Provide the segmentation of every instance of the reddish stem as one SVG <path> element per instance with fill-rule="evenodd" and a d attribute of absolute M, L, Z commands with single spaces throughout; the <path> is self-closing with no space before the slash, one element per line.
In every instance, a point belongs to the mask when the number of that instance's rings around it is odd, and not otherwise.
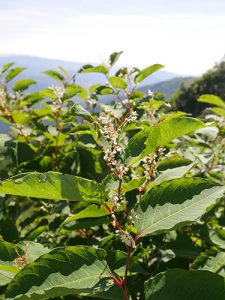
<path fill-rule="evenodd" d="M 133 249 L 132 247 L 128 247 L 127 256 L 126 261 L 125 274 L 123 282 L 123 285 L 126 286 L 127 278 L 129 267 L 131 255 Z"/>

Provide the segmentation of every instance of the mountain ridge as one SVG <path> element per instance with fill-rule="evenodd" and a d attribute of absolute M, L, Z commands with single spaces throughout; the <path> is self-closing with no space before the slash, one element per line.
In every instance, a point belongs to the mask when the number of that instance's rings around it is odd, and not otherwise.
<path fill-rule="evenodd" d="M 30 91 L 35 91 L 41 88 L 45 88 L 55 83 L 55 81 L 42 73 L 40 73 L 49 69 L 57 70 L 57 67 L 60 66 L 66 69 L 71 75 L 75 73 L 85 64 L 90 63 L 96 66 L 96 64 L 88 61 L 83 63 L 45 58 L 27 55 L 0 55 L 0 67 L 10 62 L 14 62 L 16 66 L 26 67 L 26 70 L 19 75 L 15 80 L 26 78 L 30 78 L 35 80 L 38 84 L 38 88 L 36 89 L 35 85 L 30 88 Z M 78 74 L 76 77 L 77 84 L 83 85 L 87 88 L 87 85 L 99 83 L 103 82 L 105 79 L 104 75 L 95 73 L 88 73 L 84 74 Z M 152 84 L 172 79 L 180 75 L 166 71 L 161 70 L 151 75 L 151 77 L 143 81 L 140 85 L 141 86 Z M 112 68 L 112 72 L 115 72 L 120 66 L 115 66 Z"/>

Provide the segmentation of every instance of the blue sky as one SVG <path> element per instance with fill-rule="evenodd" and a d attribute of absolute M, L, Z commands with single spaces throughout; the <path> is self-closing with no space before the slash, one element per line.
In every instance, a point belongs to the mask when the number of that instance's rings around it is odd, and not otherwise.
<path fill-rule="evenodd" d="M 0 0 L 0 54 L 24 54 L 83 62 L 91 61 L 104 63 L 111 52 L 123 50 L 124 53 L 120 61 L 121 65 L 134 65 L 142 67 L 155 63 L 161 63 L 166 66 L 166 70 L 181 74 L 191 74 L 196 75 L 202 73 L 214 65 L 214 63 L 221 60 L 225 53 L 225 0 L 112 0 L 22 0 Z"/>

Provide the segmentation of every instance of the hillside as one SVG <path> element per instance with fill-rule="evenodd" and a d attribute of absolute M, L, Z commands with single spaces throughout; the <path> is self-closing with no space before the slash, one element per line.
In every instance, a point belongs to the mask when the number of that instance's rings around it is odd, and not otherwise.
<path fill-rule="evenodd" d="M 165 99 L 167 99 L 171 97 L 181 85 L 182 84 L 191 82 L 195 77 L 176 77 L 169 80 L 164 81 L 160 82 L 154 84 L 141 87 L 140 90 L 146 93 L 149 89 L 153 91 L 154 93 L 158 92 L 162 92 L 165 96 Z"/>
<path fill-rule="evenodd" d="M 225 60 L 223 60 L 219 63 L 218 63 L 211 69 L 200 77 L 194 80 L 189 84 L 183 84 L 172 97 L 171 100 L 172 108 L 176 110 L 180 110 L 185 112 L 190 113 L 195 116 L 199 115 L 208 105 L 207 104 L 196 102 L 200 95 L 207 94 L 213 94 L 218 96 L 225 100 Z"/>
<path fill-rule="evenodd" d="M 36 91 L 47 87 L 55 83 L 55 81 L 47 76 L 40 73 L 49 69 L 57 70 L 57 67 L 60 66 L 67 70 L 71 76 L 79 69 L 84 65 L 92 62 L 87 62 L 81 63 L 69 61 L 50 59 L 31 56 L 21 55 L 12 55 L 8 56 L 0 56 L 0 68 L 5 64 L 12 62 L 15 62 L 17 66 L 25 67 L 27 69 L 19 75 L 16 79 L 31 78 L 37 81 L 37 85 L 34 85 L 30 87 L 29 91 Z M 105 76 L 97 73 L 87 73 L 85 74 L 78 74 L 76 77 L 76 83 L 86 87 L 93 84 L 104 82 Z M 151 75 L 149 83 L 149 79 L 143 81 L 139 86 L 144 86 L 148 84 L 153 84 L 169 80 L 180 75 L 161 70 Z M 120 67 L 116 66 L 117 67 L 113 67 L 112 72 L 114 72 Z"/>

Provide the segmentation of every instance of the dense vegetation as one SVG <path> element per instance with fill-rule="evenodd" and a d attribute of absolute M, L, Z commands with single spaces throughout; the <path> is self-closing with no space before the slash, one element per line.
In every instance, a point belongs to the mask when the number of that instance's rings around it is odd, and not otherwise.
<path fill-rule="evenodd" d="M 0 189 L 0 291 L 2 299 L 83 299 L 210 300 L 225 300 L 225 237 L 224 196 L 225 147 L 224 130 L 225 104 L 222 99 L 214 95 L 202 95 L 198 101 L 213 106 L 203 120 L 193 118 L 180 111 L 170 112 L 170 106 L 160 93 L 138 91 L 138 84 L 163 66 L 156 64 L 142 70 L 121 68 L 113 75 L 111 69 L 121 54 L 114 52 L 109 58 L 108 65 L 85 65 L 78 72 L 84 76 L 91 71 L 102 74 L 104 81 L 86 89 L 76 84 L 76 74 L 70 77 L 61 66 L 58 71 L 48 70 L 43 72 L 59 83 L 35 93 L 25 92 L 35 81 L 31 79 L 17 80 L 11 92 L 7 85 L 24 69 L 11 63 L 2 67 L 0 97 L 1 120 L 9 125 L 11 131 L 0 136 L 0 174 L 1 178 Z M 108 106 L 101 101 L 109 95 L 114 96 L 114 102 Z"/>
<path fill-rule="evenodd" d="M 196 101 L 203 94 L 213 94 L 219 97 L 224 98 L 225 92 L 225 60 L 220 61 L 222 62 L 216 64 L 212 69 L 205 73 L 202 77 L 192 80 L 190 84 L 182 83 L 181 87 L 177 91 L 171 98 L 170 102 L 172 103 L 173 109 L 181 110 L 187 113 L 191 113 L 192 115 L 197 116 L 208 106 L 204 104 Z"/>

